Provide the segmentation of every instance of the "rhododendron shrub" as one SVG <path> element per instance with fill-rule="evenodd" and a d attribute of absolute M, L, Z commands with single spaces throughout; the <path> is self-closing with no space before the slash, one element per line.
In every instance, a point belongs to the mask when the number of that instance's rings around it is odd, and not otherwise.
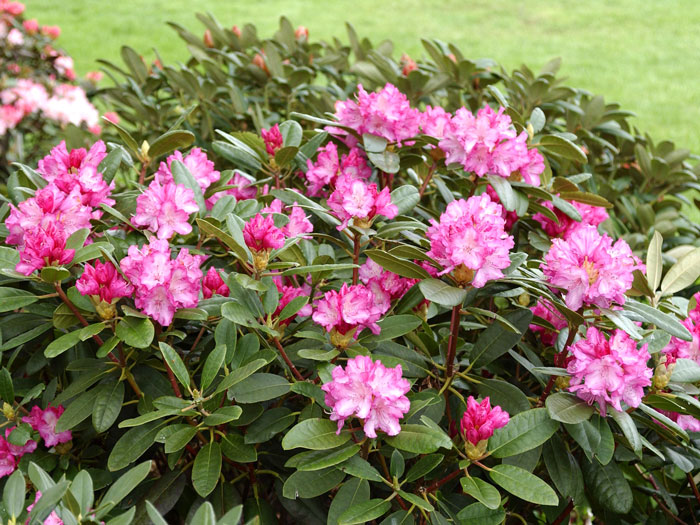
<path fill-rule="evenodd" d="M 139 118 L 136 107 L 105 139 L 82 148 L 55 141 L 35 164 L 20 165 L 8 180 L 0 252 L 0 390 L 3 430 L 0 440 L 0 516 L 6 522 L 175 523 L 564 523 L 587 513 L 604 523 L 695 522 L 700 419 L 700 312 L 696 293 L 700 259 L 691 229 L 635 228 L 630 212 L 634 196 L 617 199 L 615 189 L 635 167 L 622 168 L 620 158 L 647 149 L 662 157 L 668 146 L 628 145 L 629 127 L 614 106 L 604 114 L 619 114 L 615 134 L 589 115 L 579 137 L 578 114 L 550 91 L 529 91 L 530 70 L 519 73 L 519 88 L 481 66 L 428 42 L 433 64 L 407 57 L 394 64 L 388 56 L 373 77 L 393 73 L 392 79 L 344 82 L 343 64 L 351 52 L 366 73 L 379 58 L 361 40 L 341 49 L 315 43 L 307 29 L 283 26 L 277 40 L 259 41 L 250 27 L 224 29 L 205 16 L 208 34 L 195 38 L 181 30 L 198 54 L 189 67 L 215 75 L 212 65 L 226 55 L 230 63 L 213 82 L 199 85 L 208 103 L 182 111 L 165 130 L 149 122 L 168 113 Z M 147 65 L 124 48 L 137 86 L 146 76 L 152 89 L 177 77 L 175 68 Z M 293 84 L 304 75 L 329 74 L 329 86 Z M 236 113 L 263 90 L 270 95 L 255 113 Z M 583 113 L 604 107 L 581 93 L 575 102 Z M 220 104 L 221 91 L 239 93 L 235 108 Z M 278 89 L 286 84 L 299 98 L 281 104 Z M 222 86 L 233 71 L 237 82 L 208 96 L 209 86 Z M 646 223 L 655 224 L 650 215 L 663 200 L 647 200 Z M 506 87 L 500 95 L 481 86 L 499 81 Z M 174 100 L 187 100 L 185 81 Z M 662 163 L 639 163 L 640 171 Z"/>

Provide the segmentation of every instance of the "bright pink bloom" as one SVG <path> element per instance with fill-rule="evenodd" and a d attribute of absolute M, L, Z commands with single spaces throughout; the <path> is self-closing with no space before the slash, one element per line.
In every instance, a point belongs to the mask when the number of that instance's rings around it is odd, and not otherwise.
<path fill-rule="evenodd" d="M 233 195 L 238 200 L 254 199 L 257 194 L 257 189 L 250 180 L 236 171 L 228 185 L 235 186 L 224 191 L 220 191 L 210 196 L 206 201 L 207 208 L 211 209 L 218 200 L 225 195 Z"/>
<path fill-rule="evenodd" d="M 115 299 L 122 297 L 130 297 L 134 291 L 133 286 L 125 281 L 110 261 L 103 263 L 96 259 L 94 266 L 86 262 L 83 273 L 80 278 L 76 281 L 76 289 L 83 295 L 90 295 L 97 296 L 103 301 L 110 303 Z"/>
<path fill-rule="evenodd" d="M 115 112 L 111 111 L 109 112 L 105 112 L 103 116 L 105 119 L 113 123 L 118 124 L 119 124 L 120 120 L 120 119 L 119 115 Z"/>
<path fill-rule="evenodd" d="M 573 356 L 566 367 L 571 377 L 569 389 L 589 404 L 598 403 L 602 414 L 606 415 L 606 404 L 611 404 L 617 411 L 622 411 L 621 401 L 634 408 L 640 405 L 644 393 L 644 387 L 651 385 L 653 370 L 646 365 L 650 357 L 645 344 L 638 348 L 636 343 L 624 331 L 617 329 L 613 332 L 609 340 L 594 327 L 588 327 L 586 336 L 569 347 Z"/>
<path fill-rule="evenodd" d="M 42 26 L 42 30 L 41 28 L 42 33 L 55 40 L 56 39 L 60 36 L 61 31 L 59 26 Z"/>
<path fill-rule="evenodd" d="M 370 357 L 361 355 L 347 361 L 346 367 L 336 366 L 332 372 L 332 381 L 323 385 L 322 389 L 326 392 L 325 402 L 333 411 L 329 419 L 338 422 L 338 434 L 340 433 L 346 419 L 353 416 L 363 419 L 364 432 L 368 438 L 377 438 L 377 428 L 394 437 L 401 432 L 399 421 L 410 409 L 410 402 L 405 395 L 410 389 L 410 383 L 402 377 L 401 365 L 391 368 L 385 367 L 379 360 L 374 362 Z"/>
<path fill-rule="evenodd" d="M 274 318 L 278 317 L 284 308 L 289 302 L 298 297 L 308 296 L 311 291 L 311 287 L 305 284 L 301 287 L 289 286 L 282 284 L 282 278 L 275 278 L 275 282 L 278 292 L 281 294 L 278 306 L 271 316 Z M 312 305 L 307 303 L 294 315 L 280 322 L 280 325 L 285 326 L 289 324 L 297 317 L 309 317 L 312 313 Z"/>
<path fill-rule="evenodd" d="M 530 308 L 534 315 L 543 319 L 553 325 L 555 329 L 554 331 L 535 324 L 529 324 L 530 331 L 541 333 L 541 339 L 544 344 L 551 347 L 556 342 L 559 332 L 568 325 L 564 316 L 546 299 L 540 298 L 535 306 Z"/>
<path fill-rule="evenodd" d="M 403 53 L 400 59 L 399 65 L 402 67 L 402 76 L 408 76 L 410 72 L 418 69 L 418 65 L 407 53 Z"/>
<path fill-rule="evenodd" d="M 2 0 L 0 3 L 0 12 L 5 12 L 13 16 L 18 16 L 22 14 L 25 9 L 25 5 L 20 2 L 14 1 Z"/>
<path fill-rule="evenodd" d="M 565 289 L 565 301 L 568 308 L 578 310 L 584 304 L 607 308 L 613 303 L 624 304 L 625 294 L 632 286 L 634 270 L 639 269 L 643 271 L 645 267 L 633 253 L 625 241 L 621 239 L 614 244 L 611 238 L 606 234 L 601 235 L 593 225 L 581 225 L 569 234 L 566 239 L 555 238 L 541 267 L 549 283 Z"/>
<path fill-rule="evenodd" d="M 431 225 L 427 232 L 427 237 L 431 243 L 431 249 L 427 254 L 444 266 L 443 274 L 459 269 L 461 274 L 465 268 L 474 274 L 471 285 L 478 288 L 483 287 L 487 281 L 504 277 L 502 271 L 510 265 L 509 251 L 514 245 L 513 237 L 504 232 L 505 222 L 502 216 L 502 208 L 499 204 L 492 202 L 487 193 L 479 196 L 473 196 L 466 200 L 462 199 L 451 202 L 440 217 L 440 221 L 431 220 Z"/>
<path fill-rule="evenodd" d="M 34 406 L 28 416 L 23 417 L 22 421 L 31 425 L 34 430 L 38 431 L 46 446 L 51 447 L 72 440 L 72 434 L 70 430 L 58 433 L 55 432 L 56 423 L 64 411 L 64 407 L 60 405 L 57 407 L 48 406 L 44 411 L 38 406 Z"/>
<path fill-rule="evenodd" d="M 24 248 L 20 252 L 20 261 L 16 266 L 16 271 L 28 276 L 36 270 L 48 266 L 60 266 L 69 263 L 75 255 L 75 249 L 65 249 L 67 237 L 61 227 L 51 223 L 45 227 L 38 227 L 24 233 Z"/>
<path fill-rule="evenodd" d="M 660 412 L 668 417 L 679 425 L 683 429 L 692 432 L 700 432 L 700 420 L 690 415 L 680 414 L 675 412 L 671 412 L 663 410 L 659 410 Z"/>
<path fill-rule="evenodd" d="M 690 316 L 681 322 L 690 332 L 692 336 L 692 341 L 685 341 L 673 336 L 667 346 L 662 350 L 666 357 L 666 364 L 669 365 L 675 363 L 677 359 L 689 359 L 694 361 L 700 365 L 700 320 L 695 313 L 691 312 Z"/>
<path fill-rule="evenodd" d="M 313 232 L 313 226 L 303 209 L 298 206 L 296 202 L 291 206 L 285 206 L 282 201 L 278 199 L 274 199 L 271 204 L 265 207 L 261 211 L 262 214 L 273 213 L 283 214 L 287 210 L 289 213 L 289 222 L 281 228 L 286 238 L 290 238 L 300 236 L 303 238 L 311 238 L 303 234 Z"/>
<path fill-rule="evenodd" d="M 56 512 L 52 511 L 47 518 L 44 519 L 43 525 L 64 525 L 64 523 Z M 42 495 L 42 491 L 37 491 L 35 497 L 34 503 L 30 504 L 27 508 L 27 512 L 30 514 L 37 502 L 41 499 Z M 28 525 L 30 521 L 28 517 L 24 525 Z"/>
<path fill-rule="evenodd" d="M 515 211 L 507 211 L 502 205 L 502 210 L 501 214 L 505 221 L 504 230 L 510 233 L 515 223 L 520 219 Z M 493 202 L 501 204 L 500 198 L 495 190 L 491 185 L 487 185 L 486 192 L 489 196 Z"/>
<path fill-rule="evenodd" d="M 421 132 L 426 135 L 440 139 L 444 138 L 445 130 L 448 129 L 451 123 L 452 115 L 439 106 L 433 107 L 427 105 L 425 110 L 421 115 Z"/>
<path fill-rule="evenodd" d="M 312 317 L 315 322 L 325 328 L 327 332 L 335 332 L 344 335 L 352 331 L 356 337 L 363 328 L 368 328 L 375 334 L 380 333 L 380 328 L 376 323 L 381 317 L 383 313 L 379 305 L 375 303 L 374 295 L 369 288 L 361 284 L 349 286 L 345 282 L 339 291 L 331 290 L 325 293 L 324 298 L 319 300 L 315 304 L 315 310 Z"/>
<path fill-rule="evenodd" d="M 187 249 L 182 248 L 176 259 L 172 260 L 168 241 L 153 239 L 140 249 L 134 245 L 130 246 L 127 257 L 121 260 L 120 266 L 135 288 L 135 305 L 163 326 L 167 326 L 171 323 L 176 310 L 180 308 L 193 308 L 197 306 L 203 276 L 200 266 L 205 257 L 198 255 L 191 255 Z"/>
<path fill-rule="evenodd" d="M 261 135 L 264 141 L 267 153 L 270 157 L 274 157 L 275 153 L 282 148 L 283 144 L 283 138 L 280 131 L 278 123 L 276 124 L 269 129 L 261 129 Z"/>
<path fill-rule="evenodd" d="M 10 449 L 9 444 L 4 438 L 0 437 L 0 478 L 8 476 L 14 472 L 16 468 L 17 459 Z"/>
<path fill-rule="evenodd" d="M 367 93 L 361 84 L 358 87 L 357 102 L 350 100 L 335 102 L 336 117 L 340 125 L 352 128 L 361 135 L 367 133 L 383 137 L 388 141 L 398 143 L 414 137 L 418 134 L 421 118 L 420 111 L 411 107 L 407 97 L 391 84 L 387 83 L 383 89 L 376 93 Z M 337 128 L 331 128 L 332 132 L 342 135 L 347 133 Z"/>
<path fill-rule="evenodd" d="M 366 228 L 370 227 L 373 220 L 380 215 L 392 220 L 398 213 L 398 208 L 392 202 L 389 190 L 386 186 L 378 193 L 376 183 L 369 184 L 360 179 L 354 179 L 342 174 L 336 181 L 336 188 L 327 201 L 329 207 L 342 222 L 336 229 L 341 230 L 346 228 L 352 219 L 355 227 Z"/>
<path fill-rule="evenodd" d="M 20 203 L 17 208 L 10 204 L 10 214 L 5 222 L 9 232 L 5 243 L 24 247 L 26 233 L 39 227 L 46 229 L 50 224 L 56 226 L 68 237 L 77 230 L 91 227 L 90 221 L 92 214 L 91 208 L 82 204 L 82 196 L 78 186 L 74 186 L 69 194 L 64 193 L 55 184 L 51 183 L 45 187 L 36 191 L 34 196 Z"/>
<path fill-rule="evenodd" d="M 197 182 L 203 192 L 213 183 L 220 179 L 220 172 L 215 170 L 214 163 L 208 159 L 205 153 L 200 148 L 194 147 L 184 158 L 181 152 L 177 150 L 167 158 L 165 162 L 161 162 L 158 170 L 155 175 L 155 179 L 162 184 L 173 180 L 171 169 L 172 162 L 176 160 L 181 162 L 186 166 Z"/>
<path fill-rule="evenodd" d="M 5 135 L 9 129 L 14 129 L 24 116 L 24 113 L 21 108 L 8 104 L 0 105 L 0 136 Z"/>
<path fill-rule="evenodd" d="M 309 36 L 309 29 L 303 26 L 298 26 L 295 31 L 295 39 L 299 41 L 307 41 Z"/>
<path fill-rule="evenodd" d="M 477 402 L 473 396 L 469 396 L 467 400 L 467 408 L 462 417 L 460 424 L 462 436 L 473 445 L 477 445 L 480 441 L 489 439 L 493 434 L 496 429 L 506 426 L 510 418 L 508 413 L 503 410 L 500 406 L 491 407 L 489 397 L 484 398 L 481 403 Z"/>
<path fill-rule="evenodd" d="M 182 184 L 176 184 L 172 182 L 166 182 L 162 187 L 158 180 L 154 180 L 145 192 L 137 197 L 136 214 L 131 218 L 134 225 L 143 227 L 157 234 L 159 239 L 169 239 L 176 233 L 183 235 L 191 233 L 193 227 L 189 222 L 190 214 L 197 212 L 199 208 L 195 200 L 193 191 Z"/>
<path fill-rule="evenodd" d="M 359 276 L 363 283 L 370 289 L 374 296 L 376 305 L 382 313 L 382 315 L 390 309 L 392 301 L 401 298 L 419 280 L 405 278 L 384 269 L 378 264 L 372 260 L 368 258 L 364 264 L 359 268 Z"/>
<path fill-rule="evenodd" d="M 533 214 L 533 219 L 539 222 L 545 232 L 551 237 L 561 237 L 565 238 L 582 224 L 587 224 L 597 226 L 608 219 L 608 213 L 605 208 L 572 201 L 571 203 L 581 215 L 581 222 L 575 221 L 555 207 L 551 201 L 544 201 L 541 205 L 553 211 L 559 221 L 558 224 L 553 221 L 541 213 Z"/>
<path fill-rule="evenodd" d="M 30 439 L 23 445 L 14 445 L 7 441 L 7 446 L 10 452 L 19 460 L 23 455 L 31 453 L 35 451 L 37 447 L 37 442 Z M 6 440 L 15 428 L 15 425 L 6 429 L 4 434 Z"/>
<path fill-rule="evenodd" d="M 284 244 L 284 235 L 283 231 L 275 226 L 272 215 L 264 216 L 259 213 L 247 222 L 243 229 L 243 234 L 246 245 L 252 250 L 258 252 L 281 248 Z"/>
<path fill-rule="evenodd" d="M 204 299 L 209 299 L 215 294 L 227 297 L 229 296 L 230 290 L 221 277 L 219 272 L 215 267 L 210 267 L 202 282 L 202 290 Z"/>
<path fill-rule="evenodd" d="M 303 174 L 307 181 L 310 196 L 319 196 L 324 195 L 326 190 L 334 187 L 338 178 L 341 174 L 354 179 L 368 179 L 372 172 L 362 151 L 357 148 L 351 148 L 348 154 L 344 154 L 339 158 L 337 147 L 332 141 L 320 149 L 315 163 L 307 159 L 307 172 Z"/>

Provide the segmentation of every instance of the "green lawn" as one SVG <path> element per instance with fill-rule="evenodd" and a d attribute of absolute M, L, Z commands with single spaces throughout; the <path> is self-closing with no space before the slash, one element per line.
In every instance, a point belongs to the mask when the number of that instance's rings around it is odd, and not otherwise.
<path fill-rule="evenodd" d="M 657 139 L 668 138 L 680 145 L 700 153 L 700 85 L 697 81 L 700 62 L 700 32 L 696 30 L 700 15 L 700 2 L 675 0 L 642 1 L 638 0 L 534 1 L 502 0 L 498 2 L 481 0 L 325 0 L 303 1 L 259 0 L 200 0 L 196 2 L 181 0 L 121 0 L 113 2 L 90 0 L 30 0 L 26 15 L 38 18 L 41 24 L 59 24 L 63 31 L 59 43 L 74 57 L 79 74 L 97 68 L 96 58 L 117 59 L 121 44 L 128 44 L 150 59 L 154 46 L 167 61 L 184 56 L 185 48 L 165 22 L 172 19 L 196 32 L 203 30 L 193 15 L 195 10 L 210 11 L 225 25 L 256 23 L 262 35 L 272 34 L 282 13 L 294 23 L 308 26 L 313 37 L 345 36 L 343 21 L 351 21 L 360 35 L 370 36 L 375 42 L 390 37 L 395 43 L 397 56 L 404 51 L 417 58 L 424 54 L 419 39 L 424 36 L 454 42 L 471 58 L 488 57 L 503 63 L 509 69 L 524 63 L 536 69 L 553 57 L 563 57 L 562 73 L 569 78 L 568 84 L 605 95 L 607 100 L 621 102 L 624 108 L 637 112 L 639 126 Z"/>

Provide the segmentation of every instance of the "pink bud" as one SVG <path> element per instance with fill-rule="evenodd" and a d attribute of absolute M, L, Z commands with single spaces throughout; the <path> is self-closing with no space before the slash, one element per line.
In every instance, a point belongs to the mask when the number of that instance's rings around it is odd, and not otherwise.
<path fill-rule="evenodd" d="M 28 19 L 23 22 L 23 25 L 25 29 L 29 34 L 33 34 L 37 32 L 39 28 L 38 21 L 35 19 Z"/>

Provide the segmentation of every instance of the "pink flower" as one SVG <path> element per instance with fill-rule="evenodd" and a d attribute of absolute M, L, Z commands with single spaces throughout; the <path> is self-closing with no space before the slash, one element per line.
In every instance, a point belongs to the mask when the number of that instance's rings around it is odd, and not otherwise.
<path fill-rule="evenodd" d="M 473 396 L 469 396 L 467 400 L 467 409 L 464 413 L 460 422 L 461 432 L 465 440 L 476 446 L 480 441 L 487 440 L 491 437 L 496 429 L 501 428 L 507 425 L 510 418 L 508 413 L 503 410 L 500 406 L 491 407 L 489 397 L 484 398 L 481 403 L 477 402 Z"/>
<path fill-rule="evenodd" d="M 445 130 L 450 127 L 452 115 L 439 106 L 433 107 L 428 105 L 425 110 L 421 115 L 421 133 L 440 139 L 444 138 Z"/>
<path fill-rule="evenodd" d="M 660 410 L 661 414 L 662 413 L 678 424 L 682 429 L 692 432 L 700 432 L 700 420 L 690 415 L 680 414 L 675 412 L 671 412 Z"/>
<path fill-rule="evenodd" d="M 55 40 L 56 39 L 60 36 L 61 31 L 59 26 L 42 26 L 42 30 L 41 28 L 42 33 L 46 35 L 50 38 Z"/>
<path fill-rule="evenodd" d="M 221 277 L 219 272 L 215 267 L 210 267 L 202 283 L 202 290 L 204 299 L 209 299 L 215 294 L 227 297 L 229 296 L 230 290 Z"/>
<path fill-rule="evenodd" d="M 89 101 L 84 91 L 81 87 L 68 84 L 61 84 L 54 87 L 53 94 L 46 103 L 43 109 L 44 115 L 48 118 L 56 121 L 62 125 L 72 124 L 79 127 L 83 123 L 88 127 L 96 126 L 99 122 L 99 112 Z"/>
<path fill-rule="evenodd" d="M 12 46 L 20 46 L 24 44 L 24 36 L 21 31 L 16 28 L 12 28 L 7 35 L 7 43 Z"/>
<path fill-rule="evenodd" d="M 35 451 L 37 447 L 37 442 L 33 440 L 29 440 L 23 445 L 14 445 L 10 443 L 7 439 L 11 433 L 15 429 L 15 425 L 5 430 L 5 439 L 7 442 L 7 447 L 12 454 L 19 460 L 23 455 L 31 453 Z"/>
<path fill-rule="evenodd" d="M 74 186 L 69 194 L 64 193 L 55 184 L 51 183 L 45 187 L 36 191 L 34 196 L 20 203 L 17 208 L 10 204 L 10 213 L 5 222 L 9 232 L 5 243 L 24 247 L 26 233 L 39 227 L 46 228 L 50 225 L 56 225 L 67 237 L 79 229 L 91 228 L 90 220 L 92 215 L 91 208 L 82 204 L 82 196 L 78 186 Z"/>
<path fill-rule="evenodd" d="M 135 288 L 135 306 L 164 326 L 169 326 L 178 308 L 193 308 L 197 306 L 203 274 L 199 266 L 205 257 L 198 255 L 191 255 L 187 249 L 182 248 L 175 260 L 171 259 L 169 241 L 153 239 L 140 249 L 134 245 L 130 246 L 127 257 L 121 260 L 120 266 Z"/>
<path fill-rule="evenodd" d="M 38 227 L 24 233 L 24 248 L 20 252 L 20 261 L 16 266 L 16 271 L 28 276 L 38 269 L 48 266 L 60 266 L 69 263 L 75 255 L 75 249 L 66 249 L 66 236 L 62 228 L 53 223 L 43 227 Z"/>
<path fill-rule="evenodd" d="M 181 152 L 177 150 L 167 158 L 165 162 L 161 162 L 158 170 L 155 175 L 155 179 L 162 184 L 173 180 L 171 169 L 172 162 L 176 160 L 181 162 L 186 166 L 197 182 L 203 192 L 213 183 L 220 179 L 220 172 L 215 170 L 214 163 L 208 159 L 205 153 L 200 148 L 194 147 L 184 159 Z"/>
<path fill-rule="evenodd" d="M 118 124 L 119 124 L 120 120 L 120 119 L 119 115 L 115 112 L 111 111 L 104 113 L 103 117 L 107 120 L 113 123 Z"/>
<path fill-rule="evenodd" d="M 315 163 L 307 159 L 307 172 L 303 174 L 307 181 L 310 196 L 322 196 L 327 188 L 334 187 L 338 178 L 341 174 L 354 179 L 368 179 L 372 172 L 362 151 L 357 148 L 351 148 L 348 154 L 339 158 L 337 147 L 332 141 L 320 149 Z"/>
<path fill-rule="evenodd" d="M 634 270 L 639 269 L 643 271 L 645 267 L 633 253 L 625 241 L 621 239 L 614 244 L 611 238 L 605 234 L 601 235 L 593 225 L 581 225 L 568 235 L 566 239 L 555 238 L 541 267 L 549 283 L 565 289 L 565 301 L 568 308 L 578 310 L 584 304 L 607 308 L 614 302 L 624 304 L 625 294 L 632 286 Z"/>
<path fill-rule="evenodd" d="M 252 250 L 259 252 L 272 250 L 281 248 L 284 244 L 284 235 L 283 231 L 275 226 L 273 218 L 271 215 L 265 217 L 259 213 L 247 222 L 243 229 L 243 234 L 246 245 Z"/>
<path fill-rule="evenodd" d="M 269 206 L 264 207 L 261 211 L 262 214 L 275 213 L 281 214 L 286 210 L 291 209 L 289 216 L 289 222 L 283 226 L 282 230 L 286 238 L 291 238 L 299 236 L 303 238 L 311 238 L 302 234 L 313 232 L 313 226 L 303 209 L 295 202 L 291 207 L 285 206 L 282 201 L 278 199 L 274 199 Z"/>
<path fill-rule="evenodd" d="M 0 105 L 0 136 L 5 135 L 9 129 L 14 129 L 24 116 L 24 112 L 18 107 L 7 104 L 5 105 Z"/>
<path fill-rule="evenodd" d="M 13 16 L 18 16 L 22 14 L 25 9 L 25 5 L 20 2 L 3 0 L 0 4 L 0 12 L 5 12 Z"/>
<path fill-rule="evenodd" d="M 143 227 L 157 234 L 159 239 L 168 239 L 177 233 L 184 235 L 188 234 L 193 230 L 189 220 L 191 214 L 196 212 L 200 209 L 195 201 L 193 191 L 182 184 L 176 184 L 172 182 L 166 182 L 162 187 L 158 180 L 154 180 L 145 192 L 137 197 L 136 213 L 132 219 L 134 225 Z"/>
<path fill-rule="evenodd" d="M 504 277 L 502 271 L 510 265 L 509 251 L 514 245 L 513 237 L 504 232 L 505 221 L 502 217 L 502 206 L 491 201 L 487 193 L 479 196 L 473 196 L 466 200 L 462 199 L 451 202 L 440 217 L 440 221 L 431 220 L 431 225 L 427 232 L 427 237 L 431 243 L 431 249 L 426 253 L 444 267 L 441 275 L 457 269 L 456 278 L 461 282 L 468 283 L 477 288 L 483 287 L 487 281 Z"/>
<path fill-rule="evenodd" d="M 64 523 L 56 512 L 52 511 L 47 518 L 43 520 L 43 525 L 64 525 Z M 42 497 L 42 492 L 37 490 L 35 497 L 34 503 L 30 504 L 27 508 L 27 512 L 30 514 L 36 504 Z M 24 525 L 28 525 L 30 521 L 28 517 Z"/>
<path fill-rule="evenodd" d="M 87 80 L 88 80 L 94 84 L 96 84 L 100 82 L 104 76 L 102 72 L 98 71 L 88 71 L 85 76 Z"/>
<path fill-rule="evenodd" d="M 307 41 L 309 36 L 309 29 L 303 26 L 298 26 L 295 31 L 294 35 L 296 40 L 299 41 L 303 42 Z"/>
<path fill-rule="evenodd" d="M 71 81 L 75 80 L 76 76 L 74 69 L 74 62 L 72 58 L 68 56 L 58 56 L 54 61 L 53 65 L 58 73 L 64 76 Z"/>
<path fill-rule="evenodd" d="M 551 201 L 544 201 L 541 205 L 553 211 L 559 221 L 558 224 L 553 221 L 541 213 L 533 214 L 533 219 L 539 222 L 545 232 L 551 237 L 560 237 L 565 238 L 582 224 L 587 224 L 597 226 L 608 219 L 608 213 L 605 208 L 572 201 L 571 203 L 581 215 L 581 222 L 575 221 L 555 207 Z"/>
<path fill-rule="evenodd" d="M 76 281 L 76 289 L 83 295 L 88 295 L 97 296 L 103 301 L 110 303 L 115 299 L 122 297 L 130 297 L 134 291 L 133 286 L 126 282 L 118 272 L 112 263 L 108 261 L 104 263 L 96 260 L 93 266 L 86 262 L 83 273 L 80 278 Z"/>
<path fill-rule="evenodd" d="M 380 328 L 376 323 L 381 317 L 383 313 L 379 305 L 375 303 L 374 295 L 369 288 L 361 284 L 349 286 L 345 282 L 339 291 L 331 290 L 325 293 L 324 298 L 319 300 L 315 304 L 315 310 L 312 316 L 314 322 L 322 326 L 331 334 L 336 333 L 342 335 L 348 334 L 357 336 L 363 328 L 368 328 L 375 334 L 380 333 Z"/>
<path fill-rule="evenodd" d="M 31 425 L 34 430 L 39 432 L 47 447 L 52 447 L 59 444 L 69 442 L 72 438 L 72 434 L 70 430 L 58 433 L 55 432 L 56 423 L 64 411 L 64 407 L 60 405 L 57 407 L 48 406 L 44 411 L 38 406 L 34 406 L 28 416 L 23 417 L 22 421 Z"/>
<path fill-rule="evenodd" d="M 501 214 L 505 221 L 504 230 L 510 233 L 515 223 L 520 219 L 515 211 L 507 211 L 503 206 Z M 486 192 L 489 196 L 493 202 L 500 204 L 500 199 L 496 191 L 491 185 L 487 185 Z"/>
<path fill-rule="evenodd" d="M 403 53 L 400 59 L 399 65 L 402 67 L 402 76 L 408 76 L 410 72 L 418 69 L 418 65 L 407 53 Z"/>
<path fill-rule="evenodd" d="M 402 297 L 418 280 L 405 278 L 384 269 L 378 264 L 371 259 L 367 259 L 365 263 L 359 268 L 359 276 L 362 281 L 370 290 L 374 296 L 376 306 L 382 311 L 382 315 L 388 311 L 391 306 L 391 302 Z"/>
<path fill-rule="evenodd" d="M 355 179 L 342 174 L 336 181 L 336 188 L 327 201 L 329 207 L 342 222 L 336 229 L 341 230 L 346 228 L 352 219 L 353 225 L 360 228 L 369 228 L 376 217 L 381 215 L 391 220 L 398 214 L 398 208 L 392 202 L 389 190 L 386 186 L 378 193 L 376 183 L 369 184 L 360 179 Z"/>
<path fill-rule="evenodd" d="M 18 79 L 15 85 L 0 92 L 0 101 L 4 104 L 12 104 L 18 109 L 22 111 L 23 115 L 27 115 L 43 109 L 48 100 L 48 94 L 44 86 L 29 79 Z"/>
<path fill-rule="evenodd" d="M 10 449 L 9 444 L 4 438 L 0 437 L 0 478 L 8 476 L 14 472 L 16 468 L 17 459 Z"/>
<path fill-rule="evenodd" d="M 361 135 L 367 133 L 383 137 L 388 141 L 399 143 L 418 135 L 421 118 L 419 110 L 411 108 L 407 97 L 391 84 L 387 83 L 383 89 L 376 93 L 367 93 L 361 84 L 358 87 L 357 103 L 351 100 L 335 102 L 335 116 L 341 125 L 352 128 Z M 346 134 L 346 132 L 332 127 L 331 131 L 338 134 Z"/>
<path fill-rule="evenodd" d="M 233 195 L 237 200 L 254 199 L 257 193 L 257 189 L 248 178 L 242 176 L 239 172 L 235 172 L 232 179 L 228 184 L 235 187 L 215 193 L 209 198 L 206 201 L 207 208 L 211 209 L 218 200 L 225 195 Z"/>
<path fill-rule="evenodd" d="M 267 153 L 270 157 L 274 157 L 275 153 L 282 148 L 283 144 L 283 138 L 279 129 L 279 125 L 277 123 L 269 129 L 261 129 L 261 135 L 264 141 Z"/>
<path fill-rule="evenodd" d="M 559 332 L 569 324 L 561 313 L 546 299 L 540 298 L 535 306 L 530 308 L 534 315 L 541 318 L 554 326 L 554 331 L 535 324 L 529 324 L 530 331 L 541 333 L 541 339 L 544 344 L 551 347 L 556 342 Z"/>
<path fill-rule="evenodd" d="M 278 306 L 272 315 L 273 318 L 277 318 L 285 307 L 294 299 L 298 297 L 308 296 L 312 289 L 306 284 L 300 287 L 289 286 L 282 284 L 282 278 L 275 278 L 275 282 L 278 292 L 281 294 Z M 288 326 L 297 316 L 302 317 L 306 317 L 312 315 L 312 306 L 307 303 L 294 315 L 279 322 L 280 326 Z"/>
<path fill-rule="evenodd" d="M 685 341 L 673 336 L 667 346 L 662 350 L 666 357 L 666 364 L 669 365 L 675 363 L 677 359 L 689 359 L 694 361 L 700 365 L 700 320 L 695 312 L 691 312 L 689 317 L 681 322 L 690 332 L 692 336 L 692 341 Z"/>
<path fill-rule="evenodd" d="M 589 327 L 585 338 L 581 339 L 568 348 L 573 355 L 566 368 L 571 377 L 569 390 L 588 403 L 598 402 L 602 414 L 606 415 L 606 404 L 611 404 L 617 411 L 622 411 L 621 401 L 634 408 L 640 405 L 644 393 L 644 387 L 651 385 L 653 370 L 646 365 L 650 357 L 646 343 L 637 349 L 637 343 L 622 330 L 616 329 L 608 341 L 595 327 Z"/>
<path fill-rule="evenodd" d="M 322 389 L 326 392 L 325 402 L 333 411 L 329 419 L 338 422 L 338 434 L 340 433 L 346 419 L 353 416 L 363 420 L 363 429 L 368 438 L 377 438 L 377 428 L 394 437 L 401 431 L 399 420 L 410 410 L 410 402 L 405 395 L 410 389 L 410 383 L 402 377 L 401 364 L 389 369 L 379 361 L 373 362 L 370 357 L 361 355 L 347 361 L 346 367 L 336 366 L 332 372 L 332 381 L 323 385 Z"/>

